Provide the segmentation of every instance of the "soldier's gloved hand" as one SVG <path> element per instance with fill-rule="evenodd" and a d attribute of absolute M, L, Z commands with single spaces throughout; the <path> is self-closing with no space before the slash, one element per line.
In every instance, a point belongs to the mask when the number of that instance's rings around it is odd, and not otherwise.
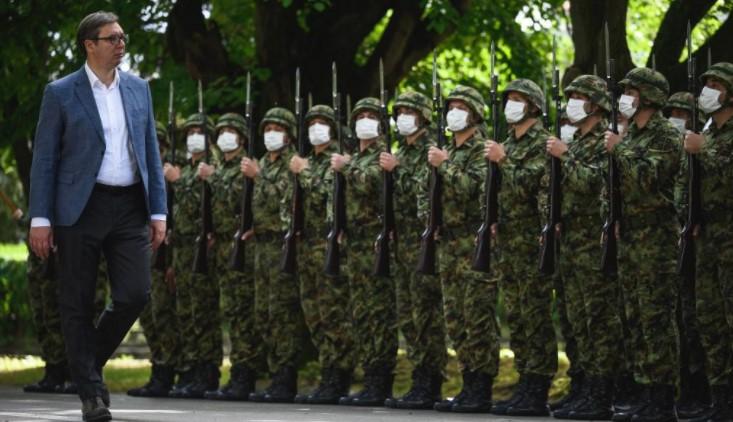
<path fill-rule="evenodd" d="M 299 174 L 304 170 L 309 167 L 309 159 L 294 155 L 291 159 L 289 164 L 289 168 L 292 173 Z"/>
<path fill-rule="evenodd" d="M 496 142 L 492 140 L 488 140 L 485 144 L 484 152 L 485 158 L 491 161 L 499 164 L 503 162 L 506 157 L 505 149 L 504 149 L 503 145 Z"/>
<path fill-rule="evenodd" d="M 428 161 L 431 165 L 435 167 L 439 167 L 443 162 L 449 160 L 449 155 L 446 149 L 440 149 L 434 146 L 430 146 L 428 153 Z"/>
<path fill-rule="evenodd" d="M 567 145 L 561 140 L 555 137 L 551 137 L 547 139 L 546 146 L 546 151 L 554 157 L 559 158 L 566 153 L 568 149 Z"/>
<path fill-rule="evenodd" d="M 180 179 L 181 173 L 180 167 L 171 165 L 170 163 L 166 163 L 163 167 L 163 171 L 164 177 L 168 182 L 174 183 Z"/>
<path fill-rule="evenodd" d="M 698 134 L 691 131 L 687 131 L 685 136 L 684 143 L 684 147 L 685 151 L 691 154 L 695 154 L 699 153 L 705 143 L 705 139 L 703 135 Z"/>
<path fill-rule="evenodd" d="M 16 208 L 12 215 L 12 218 L 16 221 L 20 221 L 24 214 L 22 210 L 20 208 Z"/>
<path fill-rule="evenodd" d="M 250 239 L 254 236 L 254 229 L 250 229 L 244 233 L 241 237 L 242 241 L 246 241 Z"/>
<path fill-rule="evenodd" d="M 609 130 L 610 131 L 606 131 L 604 136 L 605 142 L 605 146 L 608 153 L 612 152 L 616 145 L 620 143 L 622 139 L 620 135 L 616 134 Z"/>
<path fill-rule="evenodd" d="M 243 175 L 249 178 L 254 179 L 259 173 L 260 168 L 257 161 L 251 159 L 246 157 L 241 159 L 240 169 Z"/>
<path fill-rule="evenodd" d="M 202 162 L 198 164 L 197 172 L 197 176 L 202 180 L 206 180 L 214 173 L 215 169 L 215 167 L 206 163 Z"/>
<path fill-rule="evenodd" d="M 385 170 L 389 172 L 393 171 L 395 167 L 399 165 L 399 160 L 393 155 L 386 152 L 381 152 L 379 159 L 379 165 Z"/>
<path fill-rule="evenodd" d="M 351 157 L 347 154 L 344 155 L 335 153 L 331 155 L 331 168 L 336 171 L 341 171 L 350 161 Z"/>

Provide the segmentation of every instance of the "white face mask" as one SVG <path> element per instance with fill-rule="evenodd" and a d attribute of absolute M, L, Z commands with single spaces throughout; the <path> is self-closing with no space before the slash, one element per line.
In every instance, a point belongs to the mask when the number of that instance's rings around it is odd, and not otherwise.
<path fill-rule="evenodd" d="M 412 135 L 414 133 L 419 129 L 416 123 L 417 119 L 414 115 L 403 114 L 399 114 L 396 121 L 396 125 L 399 133 L 404 136 Z"/>
<path fill-rule="evenodd" d="M 685 119 L 680 118 L 676 117 L 669 117 L 669 121 L 675 126 L 680 133 L 684 134 L 686 131 L 686 126 L 687 120 Z"/>
<path fill-rule="evenodd" d="M 457 132 L 465 129 L 468 125 L 468 119 L 469 113 L 463 109 L 453 108 L 447 113 L 446 118 L 447 125 L 449 130 L 453 132 Z"/>
<path fill-rule="evenodd" d="M 284 141 L 285 137 L 285 133 L 273 130 L 271 130 L 264 133 L 264 142 L 267 150 L 271 152 L 281 150 L 285 145 Z"/>
<path fill-rule="evenodd" d="M 619 100 L 619 111 L 627 118 L 631 118 L 636 112 L 638 107 L 634 106 L 635 97 L 623 94 Z"/>
<path fill-rule="evenodd" d="M 722 104 L 718 101 L 721 94 L 721 91 L 714 89 L 705 86 L 702 90 L 700 95 L 698 99 L 698 104 L 700 108 L 704 113 L 709 114 L 714 112 L 721 108 Z"/>
<path fill-rule="evenodd" d="M 588 115 L 585 110 L 586 101 L 578 99 L 572 99 L 572 98 L 568 100 L 566 111 L 570 122 L 575 123 L 579 122 L 586 118 Z"/>
<path fill-rule="evenodd" d="M 237 142 L 238 137 L 236 134 L 229 132 L 222 132 L 217 139 L 217 145 L 221 151 L 225 153 L 230 152 L 235 150 L 239 147 L 238 140 Z"/>
<path fill-rule="evenodd" d="M 379 123 L 377 120 L 370 118 L 362 118 L 356 121 L 355 130 L 358 138 L 364 140 L 376 138 L 379 134 L 378 127 L 379 129 Z"/>
<path fill-rule="evenodd" d="M 508 100 L 505 106 L 504 112 L 505 116 L 507 122 L 511 124 L 516 123 L 520 121 L 524 118 L 526 105 L 524 102 L 516 101 L 512 100 Z"/>
<path fill-rule="evenodd" d="M 310 143 L 315 146 L 322 145 L 330 141 L 330 127 L 327 125 L 319 123 L 315 123 L 310 125 L 308 130 Z"/>
<path fill-rule="evenodd" d="M 577 127 L 570 124 L 566 124 L 562 126 L 561 127 L 561 140 L 566 143 L 568 143 L 573 140 L 574 134 L 577 130 L 578 129 Z"/>
<path fill-rule="evenodd" d="M 191 134 L 187 136 L 187 149 L 189 153 L 196 153 L 203 152 L 205 148 L 205 139 L 204 135 L 199 133 L 194 133 L 196 134 Z"/>

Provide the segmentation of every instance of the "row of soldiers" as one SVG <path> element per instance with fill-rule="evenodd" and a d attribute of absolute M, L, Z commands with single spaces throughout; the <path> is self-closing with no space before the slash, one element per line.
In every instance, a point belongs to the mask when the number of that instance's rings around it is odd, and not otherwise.
<path fill-rule="evenodd" d="M 247 155 L 249 124 L 240 114 L 226 113 L 215 123 L 197 112 L 183 124 L 189 157 L 183 162 L 166 162 L 163 173 L 175 192 L 174 229 L 167 240 L 173 251 L 172 267 L 154 271 L 152 300 L 141 321 L 152 352 L 153 367 L 150 382 L 130 395 L 373 406 L 524 416 L 549 415 L 562 419 L 660 421 L 694 417 L 701 421 L 731 420 L 733 335 L 730 235 L 730 163 L 733 145 L 733 64 L 717 62 L 703 74 L 699 108 L 709 119 L 702 135 L 690 132 L 695 99 L 691 93 L 670 94 L 665 76 L 649 68 L 633 68 L 619 84 L 624 95 L 613 105 L 604 80 L 592 75 L 580 75 L 565 88 L 567 125 L 556 138 L 544 126 L 545 94 L 536 83 L 522 78 L 507 84 L 501 98 L 508 133 L 501 143 L 484 123 L 484 97 L 472 87 L 457 86 L 436 111 L 427 97 L 417 92 L 403 92 L 394 100 L 393 113 L 398 140 L 395 154 L 386 151 L 378 98 L 359 99 L 347 121 L 359 142 L 353 154 L 341 153 L 336 137 L 340 123 L 332 107 L 316 104 L 304 116 L 312 151 L 303 158 L 293 151 L 298 126 L 292 111 L 277 107 L 266 112 L 258 128 L 267 150 L 260 160 Z M 696 229 L 698 267 L 695 279 L 682 279 L 675 274 L 678 232 L 686 214 L 688 191 L 685 152 L 699 158 L 703 170 L 704 230 Z M 561 247 L 557 272 L 549 276 L 537 272 L 538 234 L 548 215 L 549 154 L 562 164 L 562 224 L 556 227 Z M 607 181 L 609 155 L 618 165 L 624 223 L 615 227 L 620 249 L 618 277 L 607 277 L 598 271 L 600 228 L 609 208 Z M 372 276 L 375 235 L 380 232 L 382 173 L 393 175 L 398 246 L 391 277 Z M 430 217 L 428 193 L 433 168 L 442 179 L 443 220 L 438 235 L 438 276 L 420 275 L 414 272 L 422 231 Z M 492 275 L 471 270 L 478 225 L 483 219 L 489 162 L 500 170 L 498 222 L 491 227 L 494 265 Z M 495 309 L 501 290 L 519 383 L 509 400 L 492 401 L 492 384 L 499 367 L 499 338 Z M 333 182 L 337 173 L 346 179 L 347 230 L 339 234 L 344 272 L 336 277 L 323 275 L 327 238 L 333 218 Z M 298 244 L 298 274 L 280 272 L 283 236 L 290 226 L 294 174 L 304 191 L 305 223 Z M 230 241 L 238 226 L 244 177 L 254 181 L 253 228 L 242 235 L 249 245 L 244 272 L 227 269 Z M 553 296 L 558 304 L 571 365 L 571 390 L 563 400 L 547 405 L 547 393 L 557 369 L 557 340 L 551 317 Z M 216 234 L 208 239 L 208 276 L 191 271 L 196 236 L 201 233 L 201 180 L 212 188 Z M 297 370 L 307 332 L 318 353 L 322 379 L 313 393 L 297 394 Z M 402 398 L 391 397 L 399 331 L 404 337 L 412 369 L 412 387 Z M 440 397 L 449 344 L 455 349 L 464 380 L 461 392 L 449 401 Z M 229 326 L 232 368 L 229 383 L 219 386 L 222 351 L 221 319 Z M 207 134 L 214 134 L 220 154 L 217 163 L 204 162 Z M 453 139 L 442 149 L 438 145 L 438 119 L 444 119 Z M 351 395 L 349 391 L 355 366 L 364 369 L 364 388 Z M 269 372 L 272 382 L 264 391 L 255 391 L 256 377 Z M 618 134 L 609 129 L 612 109 L 619 106 Z M 159 124 L 160 146 L 168 147 L 165 128 Z"/>

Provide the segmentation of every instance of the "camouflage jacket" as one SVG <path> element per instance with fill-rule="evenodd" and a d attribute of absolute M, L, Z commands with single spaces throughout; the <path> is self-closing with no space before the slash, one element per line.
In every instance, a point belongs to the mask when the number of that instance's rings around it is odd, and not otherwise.
<path fill-rule="evenodd" d="M 216 228 L 218 233 L 224 236 L 233 236 L 239 226 L 241 211 L 241 203 L 243 188 L 244 177 L 241 173 L 240 167 L 241 159 L 247 156 L 246 152 L 243 148 L 235 157 L 228 161 L 223 160 L 223 154 L 215 172 L 208 180 L 212 187 L 212 199 L 213 217 L 217 224 Z"/>
<path fill-rule="evenodd" d="M 632 122 L 621 143 L 616 146 L 612 152 L 618 164 L 620 175 L 620 185 L 624 218 L 646 212 L 663 212 L 660 218 L 665 219 L 669 217 L 674 220 L 674 182 L 679 170 L 680 152 L 679 131 L 657 111 L 642 129 Z"/>
<path fill-rule="evenodd" d="M 197 176 L 197 169 L 199 162 L 194 163 L 189 159 L 187 163 L 181 167 L 181 177 L 173 184 L 175 191 L 176 199 L 174 209 L 175 228 L 174 239 L 174 245 L 176 238 L 191 238 L 200 234 L 201 228 L 201 181 Z"/>
<path fill-rule="evenodd" d="M 599 196 L 606 182 L 607 162 L 607 154 L 605 149 L 604 136 L 608 126 L 608 121 L 604 118 L 597 123 L 590 131 L 582 136 L 579 130 L 575 132 L 573 139 L 569 142 L 567 153 L 561 156 L 562 168 L 562 215 L 570 217 L 575 216 L 598 216 L 601 212 L 601 204 Z M 593 198 L 598 200 L 589 200 Z"/>
<path fill-rule="evenodd" d="M 304 206 L 304 232 L 307 237 L 325 239 L 332 222 L 331 199 L 333 189 L 332 172 L 330 166 L 331 155 L 338 152 L 337 142 L 332 142 L 319 155 L 313 150 L 308 154 L 309 166 L 301 172 L 298 179 L 303 190 Z"/>
<path fill-rule="evenodd" d="M 292 185 L 292 178 L 288 168 L 292 150 L 287 146 L 277 157 L 273 162 L 268 151 L 259 161 L 260 173 L 255 179 L 255 185 L 253 201 L 253 224 L 256 234 L 281 234 L 287 231 L 291 217 L 290 212 Z"/>
<path fill-rule="evenodd" d="M 394 202 L 396 223 L 400 231 L 407 230 L 411 232 L 421 232 L 424 228 L 428 215 L 428 190 L 430 174 L 430 166 L 427 161 L 427 157 L 429 146 L 436 145 L 436 131 L 427 127 L 411 146 L 407 143 L 403 137 L 399 137 L 399 146 L 395 154 L 400 163 L 394 172 L 394 191 L 395 195 Z"/>
<path fill-rule="evenodd" d="M 382 212 L 381 192 L 382 186 L 382 170 L 379 164 L 379 155 L 382 150 L 380 146 L 383 140 L 379 139 L 363 151 L 357 150 L 342 171 L 347 184 L 346 193 L 346 212 L 349 232 L 360 232 L 368 236 L 377 236 L 380 221 L 379 217 Z"/>

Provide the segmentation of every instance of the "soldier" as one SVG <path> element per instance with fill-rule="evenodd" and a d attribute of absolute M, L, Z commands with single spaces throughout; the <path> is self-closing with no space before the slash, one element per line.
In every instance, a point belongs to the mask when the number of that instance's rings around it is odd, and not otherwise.
<path fill-rule="evenodd" d="M 511 399 L 496 403 L 491 413 L 519 416 L 548 416 L 547 395 L 551 381 L 557 370 L 557 343 L 551 318 L 552 294 L 553 283 L 552 278 L 538 275 L 536 259 L 538 247 L 537 237 L 546 214 L 540 205 L 546 198 L 547 186 L 545 174 L 548 161 L 545 152 L 545 143 L 549 135 L 539 117 L 545 101 L 544 92 L 533 82 L 526 79 L 518 79 L 508 84 L 503 95 L 505 118 L 510 127 L 506 142 L 499 144 L 492 140 L 486 142 L 485 156 L 501 168 L 502 184 L 498 200 L 500 210 L 496 237 L 502 288 L 511 335 L 511 346 L 515 356 L 515 367 L 521 376 L 518 386 Z"/>
<path fill-rule="evenodd" d="M 619 101 L 619 111 L 629 119 L 629 126 L 623 138 L 607 130 L 605 137 L 606 149 L 615 158 L 619 168 L 624 217 L 620 247 L 619 274 L 624 291 L 627 317 L 632 321 L 638 318 L 638 324 L 628 325 L 638 345 L 634 359 L 636 380 L 644 389 L 644 397 L 627 410 L 617 409 L 612 420 L 655 421 L 676 420 L 674 409 L 675 386 L 678 378 L 677 331 L 674 317 L 678 291 L 675 270 L 676 251 L 670 246 L 675 244 L 677 227 L 673 202 L 674 178 L 678 172 L 680 159 L 679 132 L 661 113 L 669 92 L 669 86 L 662 73 L 646 68 L 634 68 L 618 84 L 625 90 Z"/>
<path fill-rule="evenodd" d="M 219 368 L 223 359 L 221 327 L 219 313 L 219 288 L 213 276 L 194 273 L 191 268 L 194 258 L 196 237 L 200 234 L 202 222 L 201 209 L 201 181 L 199 169 L 206 152 L 205 136 L 214 132 L 213 122 L 199 113 L 194 113 L 187 118 L 183 126 L 186 136 L 187 151 L 190 155 L 189 163 L 182 168 L 167 163 L 164 167 L 165 179 L 174 184 L 177 199 L 175 204 L 174 217 L 176 222 L 172 245 L 174 251 L 173 268 L 171 277 L 175 277 L 176 289 L 176 308 L 180 330 L 181 372 L 177 383 L 169 393 L 169 397 L 182 398 L 203 398 L 206 391 L 217 390 L 220 375 Z M 209 268 L 215 268 L 214 253 L 208 253 Z M 214 239 L 208 239 L 208 249 L 213 251 Z"/>
<path fill-rule="evenodd" d="M 170 277 L 166 278 L 166 272 L 152 266 L 151 299 L 140 314 L 139 318 L 151 355 L 151 361 L 152 367 L 149 381 L 142 387 L 134 388 L 127 391 L 128 395 L 138 397 L 167 397 L 169 392 L 173 385 L 179 352 L 178 341 L 180 334 L 176 316 L 175 283 Z M 169 147 L 165 126 L 160 122 L 156 122 L 156 130 L 161 158 Z"/>
<path fill-rule="evenodd" d="M 488 412 L 491 408 L 493 378 L 498 374 L 499 342 L 495 314 L 497 299 L 497 282 L 483 274 L 470 270 L 476 235 L 476 223 L 482 220 L 481 206 L 471 206 L 471 202 L 482 196 L 483 182 L 488 166 L 482 155 L 484 138 L 481 133 L 485 103 L 480 93 L 473 88 L 459 85 L 452 90 L 445 100 L 447 128 L 453 135 L 451 141 L 443 150 L 431 145 L 428 154 L 429 165 L 437 168 L 443 184 L 443 224 L 440 229 L 439 251 L 439 269 L 441 282 L 446 330 L 454 348 L 462 371 L 463 383 L 461 392 L 453 399 L 439 402 L 434 405 L 434 410 L 466 413 Z"/>
<path fill-rule="evenodd" d="M 432 118 L 432 100 L 420 93 L 411 91 L 402 93 L 397 97 L 393 105 L 393 114 L 397 125 L 399 147 L 395 156 L 382 151 L 379 162 L 381 167 L 393 174 L 395 191 L 396 226 L 400 228 L 399 239 L 399 256 L 395 279 L 398 326 L 405 339 L 408 359 L 413 367 L 411 388 L 402 398 L 385 400 L 386 407 L 410 409 L 431 409 L 441 398 L 442 371 L 447 362 L 440 278 L 418 275 L 414 270 L 417 262 L 421 233 L 427 222 L 427 207 L 417 205 L 426 203 L 427 197 L 424 187 L 429 185 L 430 169 L 425 160 L 429 146 L 437 144 L 435 131 L 430 125 Z"/>
<path fill-rule="evenodd" d="M 318 351 L 318 357 L 321 369 L 321 380 L 316 390 L 307 395 L 298 395 L 295 400 L 299 403 L 320 404 L 338 404 L 339 398 L 348 394 L 355 361 L 349 302 L 348 281 L 346 277 L 325 277 L 322 271 L 327 247 L 326 236 L 331 225 L 331 196 L 333 192 L 330 167 L 331 154 L 339 152 L 336 138 L 336 124 L 334 109 L 325 105 L 315 105 L 306 113 L 305 122 L 308 128 L 308 137 L 313 149 L 305 158 L 294 154 L 290 162 L 290 171 L 297 175 L 303 191 L 305 220 L 303 237 L 299 245 L 299 275 L 301 304 L 312 340 Z"/>
<path fill-rule="evenodd" d="M 235 233 L 239 225 L 243 185 L 240 167 L 241 160 L 247 156 L 246 146 L 249 141 L 246 137 L 249 132 L 244 117 L 235 113 L 226 113 L 219 118 L 215 128 L 216 144 L 221 153 L 221 159 L 216 167 L 202 163 L 199 169 L 199 176 L 210 183 L 212 187 L 212 206 L 217 227 L 217 232 L 221 234 L 214 246 L 214 251 L 223 317 L 228 325 L 231 347 L 230 358 L 231 366 L 229 382 L 218 390 L 212 390 L 205 393 L 206 398 L 220 400 L 247 400 L 254 389 L 257 373 L 262 367 L 262 327 L 256 326 L 254 309 L 255 297 L 254 272 L 248 271 L 243 273 L 228 268 L 231 234 Z M 245 254 L 245 268 L 254 268 L 254 253 Z"/>
<path fill-rule="evenodd" d="M 302 312 L 300 306 L 297 279 L 280 272 L 279 264 L 283 237 L 288 227 L 290 216 L 290 191 L 292 187 L 288 173 L 288 164 L 292 155 L 291 146 L 296 136 L 296 122 L 293 113 L 283 108 L 276 107 L 267 111 L 259 126 L 259 133 L 263 136 L 267 152 L 259 161 L 246 157 L 241 160 L 240 171 L 247 177 L 255 179 L 255 192 L 253 200 L 254 229 L 244 234 L 246 239 L 255 236 L 255 306 L 254 311 L 261 319 L 256 326 L 266 327 L 270 334 L 264 338 L 267 354 L 267 362 L 272 378 L 271 384 L 262 392 L 250 394 L 249 400 L 260 402 L 292 402 L 297 392 L 297 378 L 296 359 L 302 347 L 300 332 L 304 332 Z"/>
<path fill-rule="evenodd" d="M 587 200 L 596 195 L 605 182 L 607 156 L 604 147 L 604 135 L 608 125 L 608 116 L 611 106 L 605 81 L 594 75 L 581 75 L 571 82 L 564 91 L 568 100 L 566 109 L 569 120 L 577 129 L 572 139 L 565 141 L 552 137 L 547 139 L 546 147 L 548 154 L 561 159 L 563 187 L 560 270 L 563 279 L 568 317 L 578 348 L 578 362 L 585 372 L 580 389 L 575 396 L 553 412 L 554 418 L 585 420 L 607 420 L 612 416 L 613 378 L 620 367 L 621 348 L 618 343 L 622 330 L 615 301 L 607 301 L 617 295 L 617 284 L 604 278 L 596 269 L 601 256 L 598 246 L 598 228 L 602 226 L 600 196 L 596 202 Z"/>
<path fill-rule="evenodd" d="M 704 86 L 698 101 L 699 107 L 713 121 L 701 135 L 687 131 L 684 143 L 685 151 L 698 157 L 701 167 L 701 192 L 704 221 L 704 228 L 697 227 L 695 233 L 697 268 L 696 274 L 697 314 L 702 341 L 707 355 L 708 371 L 712 393 L 712 404 L 706 413 L 695 421 L 727 421 L 733 419 L 733 412 L 730 401 L 732 396 L 733 369 L 730 364 L 733 340 L 733 278 L 730 273 L 733 268 L 733 240 L 730 229 L 732 220 L 733 203 L 730 195 L 733 178 L 730 161 L 733 156 L 733 63 L 721 62 L 711 66 L 700 76 Z M 682 177 L 677 190 L 677 201 L 684 207 L 687 201 L 687 179 Z M 687 175 L 686 165 L 683 161 L 681 175 Z"/>
<path fill-rule="evenodd" d="M 348 234 L 344 240 L 348 259 L 347 273 L 351 295 L 352 318 L 360 362 L 364 371 L 364 387 L 360 392 L 340 398 L 339 404 L 362 406 L 380 406 L 392 395 L 393 371 L 396 364 L 397 346 L 397 335 L 394 282 L 392 277 L 379 277 L 372 275 L 374 241 L 381 228 L 378 217 L 381 213 L 380 196 L 382 175 L 379 165 L 380 143 L 386 128 L 381 128 L 379 120 L 379 99 L 368 97 L 357 101 L 350 117 L 350 122 L 359 140 L 359 147 L 353 156 L 333 154 L 331 160 L 332 169 L 343 174 L 348 187 L 347 192 L 346 211 L 348 218 Z"/>
<path fill-rule="evenodd" d="M 695 309 L 696 304 L 695 283 L 694 277 L 686 277 L 680 281 L 680 289 L 676 315 L 678 328 L 680 335 L 680 375 L 679 396 L 675 407 L 679 418 L 688 419 L 701 416 L 710 402 L 710 388 L 705 369 L 705 351 L 701 342 Z M 690 92 L 677 92 L 670 96 L 663 110 L 664 114 L 668 119 L 680 132 L 680 142 L 684 139 L 685 132 L 691 128 L 694 98 Z M 678 202 L 681 198 L 676 197 L 675 204 L 678 210 L 678 220 L 682 229 L 687 217 L 687 208 Z M 683 179 L 677 182 L 686 183 L 687 177 L 686 173 L 679 176 Z M 722 298 L 716 295 L 715 300 L 722 305 Z M 700 112 L 698 122 L 703 121 L 704 117 Z"/>

